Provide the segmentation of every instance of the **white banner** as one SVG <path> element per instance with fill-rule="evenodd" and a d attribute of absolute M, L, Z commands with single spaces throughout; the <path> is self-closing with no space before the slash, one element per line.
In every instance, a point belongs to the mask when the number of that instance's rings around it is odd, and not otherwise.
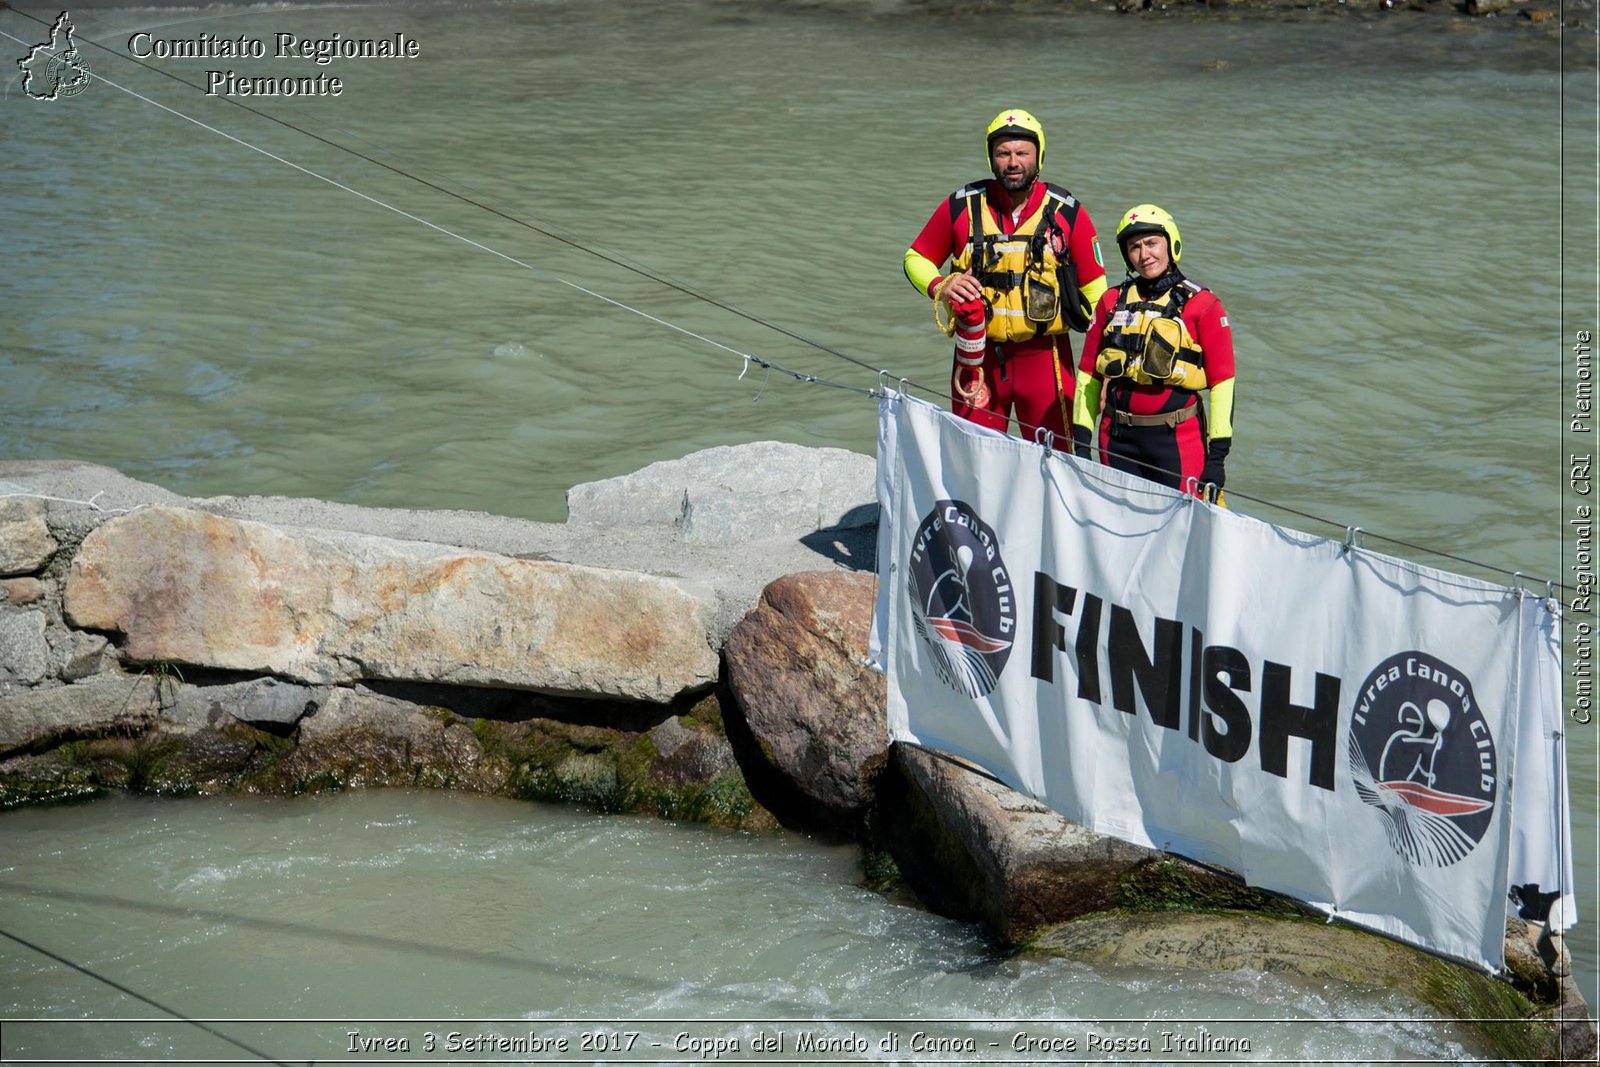
<path fill-rule="evenodd" d="M 1138 478 L 982 429 L 921 402 L 891 395 L 880 428 L 880 591 L 874 648 L 887 672 L 891 736 L 963 756 L 1092 830 L 1230 868 L 1254 885 L 1293 896 L 1340 918 L 1484 967 L 1501 967 L 1512 835 L 1510 769 L 1544 780 L 1545 791 L 1516 826 L 1541 886 L 1551 887 L 1565 852 L 1547 847 L 1565 812 L 1565 782 L 1552 782 L 1547 750 L 1517 761 L 1519 715 L 1542 725 L 1560 679 L 1549 609 L 1517 591 L 1427 568 L 1220 509 Z"/>

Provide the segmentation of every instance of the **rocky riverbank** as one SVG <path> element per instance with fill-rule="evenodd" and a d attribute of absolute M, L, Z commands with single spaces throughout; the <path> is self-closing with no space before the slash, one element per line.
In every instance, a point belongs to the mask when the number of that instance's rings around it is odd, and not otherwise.
<path fill-rule="evenodd" d="M 1382 24 L 1403 28 L 1432 26 L 1452 32 L 1503 31 L 1536 39 L 1557 39 L 1563 30 L 1592 31 L 1595 25 L 1595 0 L 925 0 L 913 6 L 931 15 L 947 17 L 1010 15 L 1037 16 L 1109 14 L 1146 20 L 1267 21 L 1324 24 L 1344 22 Z M 1593 51 L 1593 42 L 1574 42 L 1579 47 Z"/>
<path fill-rule="evenodd" d="M 374 510 L 309 500 L 179 497 L 104 468 L 63 462 L 0 464 L 0 805 L 84 798 L 112 789 L 174 795 L 238 791 L 283 794 L 384 785 L 456 788 L 761 830 L 784 826 L 844 834 L 861 841 L 871 877 L 886 887 L 902 883 L 936 911 L 981 924 L 1008 948 L 1120 964 L 1261 969 L 1403 989 L 1455 1019 L 1516 1019 L 1512 1024 L 1475 1023 L 1487 1052 L 1518 1059 L 1594 1055 L 1594 1028 L 1563 967 L 1560 947 L 1520 920 L 1507 923 L 1508 976 L 1501 982 L 1360 931 L 1329 925 L 1294 902 L 1249 889 L 1227 874 L 1090 833 L 950 757 L 887 741 L 883 677 L 865 666 L 876 518 L 872 460 L 840 451 L 762 444 L 713 450 L 570 491 L 568 522 L 546 525 L 469 513 Z"/>
<path fill-rule="evenodd" d="M 1158 50 L 1162 71 L 1199 72 L 1220 80 L 1272 69 L 1314 78 L 1404 75 L 1427 69 L 1492 69 L 1513 72 L 1593 72 L 1600 64 L 1600 49 L 1596 49 L 1596 0 L 910 0 L 906 8 L 959 34 L 1002 32 L 1047 40 L 1058 34 L 1085 32 L 1085 23 L 1099 21 L 1137 27 Z M 1217 32 L 1185 33 L 1181 27 L 1215 27 Z M 1397 115 L 1404 113 L 1405 99 L 1397 96 Z M 1266 34 L 1250 33 L 1251 26 L 1269 27 Z M 817 0 L 815 6 L 838 6 L 827 0 Z"/>
<path fill-rule="evenodd" d="M 717 649 L 773 575 L 839 560 L 870 566 L 874 505 L 871 460 L 839 451 L 760 445 L 701 453 L 690 466 L 661 464 L 633 476 L 572 489 L 567 524 L 539 524 L 466 513 L 381 511 L 306 500 L 216 498 L 190 501 L 102 468 L 66 463 L 0 465 L 0 803 L 71 798 L 114 787 L 175 794 L 237 790 L 278 793 L 370 785 L 454 787 L 749 826 L 774 822 L 750 796 L 723 728 Z"/>

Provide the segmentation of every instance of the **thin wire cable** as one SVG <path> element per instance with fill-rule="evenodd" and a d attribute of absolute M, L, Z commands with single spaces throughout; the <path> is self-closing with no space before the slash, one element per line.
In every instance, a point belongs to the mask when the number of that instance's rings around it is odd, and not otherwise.
<path fill-rule="evenodd" d="M 1478 568 L 1515 579 L 1540 580 L 1528 572 L 1511 570 L 1438 549 L 1370 531 L 1363 528 L 1361 532 L 1367 539 L 1380 541 Z M 1229 489 L 1228 494 L 1237 499 L 1242 499 L 1322 524 L 1332 529 L 1349 531 L 1352 527 L 1347 523 L 1342 523 L 1270 500 Z M 1119 461 L 1138 466 L 1155 473 L 1166 473 L 1164 467 L 1130 457 L 1118 457 Z M 1542 583 L 1554 590 L 1573 592 L 1576 588 L 1560 581 L 1544 579 Z M 1057 454 L 1064 454 L 1072 449 L 1071 441 L 1063 442 L 1064 447 L 1056 449 Z M 1049 431 L 1042 427 L 1033 427 L 1036 436 L 1040 430 Z M 1018 426 L 1028 426 L 1019 417 Z M 1104 463 L 1104 454 L 1095 449 Z"/>
<path fill-rule="evenodd" d="M 1437 549 L 1362 529 L 1361 533 L 1367 538 L 1384 542 L 1480 568 L 1484 570 L 1514 578 L 1534 578 L 1526 572 L 1515 571 L 1474 560 Z M 1227 490 L 1229 496 L 1259 504 L 1338 530 L 1351 530 L 1350 524 L 1343 523 L 1263 498 L 1234 490 Z M 1140 467 L 1153 473 L 1167 474 L 1165 467 L 1126 456 L 1118 456 L 1118 462 Z M 1571 591 L 1571 587 L 1559 582 L 1553 582 L 1553 588 Z"/>
<path fill-rule="evenodd" d="M 0 927 L 0 935 L 73 970 L 85 975 L 161 1012 L 224 1041 L 266 1062 L 285 1067 L 291 1066 L 205 1023 L 189 1017 L 117 981 L 6 930 Z"/>
<path fill-rule="evenodd" d="M 1521 578 L 1538 581 L 1537 577 L 1527 572 L 1500 567 L 1442 550 L 1364 529 L 1360 530 L 1365 537 L 1478 568 L 1515 579 Z M 1350 530 L 1352 526 L 1264 498 L 1233 490 L 1227 490 L 1229 496 L 1259 504 L 1321 524 L 1336 530 Z M 1139 467 L 1154 474 L 1167 474 L 1167 469 L 1159 465 L 1127 456 L 1118 456 L 1118 462 Z M 1046 427 L 1029 425 L 1018 416 L 1018 428 L 1030 430 L 1036 439 L 1040 431 L 1051 433 Z M 1574 593 L 1576 588 L 1561 581 L 1542 580 L 1553 589 Z M 1072 442 L 1068 439 L 1058 451 L 1069 451 L 1073 449 Z M 1105 464 L 1105 454 L 1095 443 L 1095 452 Z"/>
<path fill-rule="evenodd" d="M 651 280 L 655 282 L 874 373 L 883 372 L 865 361 L 678 282 L 657 272 L 606 254 L 582 242 L 544 228 L 449 188 L 390 164 L 224 95 L 221 99 L 259 117 L 517 225 Z M 117 51 L 86 37 L 84 42 L 106 53 L 136 65 L 205 95 L 209 95 L 203 87 L 153 65 Z M 52 24 L 0 0 L 0 10 L 9 9 L 47 28 Z M 151 103 L 156 103 L 96 73 L 95 78 Z M 907 379 L 901 379 L 923 392 L 936 397 L 943 394 Z M 189 118 L 163 105 L 155 105 L 183 118 Z M 26 46 L 27 42 L 12 36 L 14 41 Z M 188 120 L 204 126 L 199 120 Z"/>
<path fill-rule="evenodd" d="M 385 202 L 165 105 L 97 73 L 94 77 L 131 96 L 251 150 L 383 208 L 596 299 L 737 356 L 770 372 L 775 370 L 799 382 L 820 385 L 870 396 L 881 396 L 879 391 L 839 383 L 789 368 L 731 346 L 607 296 Z M 643 268 L 614 259 L 575 240 L 548 231 L 468 197 L 232 99 L 222 98 L 246 111 L 521 226 L 780 333 L 882 376 L 893 376 L 900 384 L 943 399 L 944 394 L 793 332 Z M 1477 561 L 1463 556 L 1370 531 L 1363 531 L 1369 538 L 1514 578 L 1526 577 L 1525 573 Z M 1234 490 L 1233 497 L 1268 506 L 1337 529 L 1349 529 L 1349 525 Z M 205 90 L 172 74 L 89 40 L 95 47 L 195 90 Z M 1015 418 L 1021 435 L 1037 435 L 1044 427 Z M 1 0 L 0 10 L 11 10 L 45 27 L 50 24 Z M 1125 461 L 1155 472 L 1163 470 L 1159 466 L 1125 457 Z M 1550 588 L 1573 591 L 1566 583 L 1546 580 Z M 27 42 L 1 30 L 1 35 L 27 47 Z"/>
<path fill-rule="evenodd" d="M 1461 563 L 1515 579 L 1520 578 L 1538 582 L 1537 576 L 1527 572 L 1512 570 L 1462 556 L 1453 553 L 1364 529 L 1360 530 L 1364 537 Z M 1349 525 L 1268 500 L 1239 492 L 1229 491 L 1232 496 L 1260 504 L 1337 529 L 1351 529 Z M 1574 587 L 1560 581 L 1546 580 L 1551 588 L 1569 592 L 1575 591 Z"/>
<path fill-rule="evenodd" d="M 758 366 L 784 374 L 801 382 L 809 382 L 818 386 L 828 386 L 834 389 L 843 389 L 868 395 L 872 394 L 872 390 L 854 386 L 847 386 L 841 382 L 834 382 L 803 371 L 795 371 L 754 354 L 723 343 L 714 338 L 707 338 L 706 334 L 699 333 L 685 326 L 681 326 L 674 322 L 642 310 L 594 290 L 590 290 L 589 286 L 582 285 L 552 273 L 542 267 L 537 267 L 532 264 L 491 246 L 442 226 L 436 222 L 431 222 L 418 214 L 414 214 L 371 195 L 349 186 L 335 178 L 331 178 L 285 158 L 242 139 L 238 138 L 224 130 L 219 130 L 214 126 L 190 115 L 182 114 L 181 110 L 176 110 L 137 91 L 101 75 L 95 74 L 96 79 L 134 98 L 145 102 L 187 122 L 193 123 L 201 128 L 231 141 L 254 152 L 264 155 L 268 158 L 309 176 L 346 192 L 354 197 L 359 197 L 371 204 L 387 211 L 392 211 L 399 216 L 414 222 L 420 222 L 424 226 L 453 238 L 476 248 L 520 267 L 530 270 L 552 282 L 557 282 L 583 294 L 630 313 L 661 326 L 699 341 L 703 341 L 716 349 L 721 349 Z M 876 374 L 886 374 L 887 372 L 862 363 L 860 364 Z M 17 42 L 27 44 L 10 34 L 6 34 L 5 30 L 0 30 L 0 37 L 9 37 Z"/>

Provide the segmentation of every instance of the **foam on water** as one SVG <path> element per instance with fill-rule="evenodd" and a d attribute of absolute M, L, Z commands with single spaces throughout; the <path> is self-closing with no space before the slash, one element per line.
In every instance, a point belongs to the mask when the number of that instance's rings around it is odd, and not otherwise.
<path fill-rule="evenodd" d="M 1020 1025 L 1040 1034 L 1149 1036 L 1173 1029 L 1250 1037 L 1254 1057 L 1303 1058 L 1337 1047 L 1346 1058 L 1463 1057 L 1468 1049 L 1428 1012 L 1396 993 L 1358 993 L 1251 971 L 1200 976 L 1158 969 L 1101 970 L 1061 959 L 998 960 L 976 930 L 861 889 L 853 850 L 788 836 L 753 836 L 485 798 L 390 791 L 281 801 L 114 799 L 75 809 L 26 810 L 0 815 L 0 826 L 36 893 L 8 895 L 7 927 L 194 1016 L 284 1018 L 436 1018 L 462 1029 L 478 1019 L 616 1020 L 670 1043 L 681 1027 L 651 1020 L 698 1019 L 694 1032 L 751 1036 L 788 1020 L 821 1036 L 888 1032 L 1009 1039 Z M 0 948 L 0 979 L 16 1016 L 126 1015 L 122 995 L 9 943 Z M 134 1027 L 8 1031 L 9 1054 L 87 1056 L 134 1044 L 179 1055 L 210 1039 L 167 1027 L 160 1045 Z M 281 1057 L 314 1059 L 315 1027 L 282 1025 L 262 1034 Z M 72 877 L 91 856 L 104 888 L 82 894 Z"/>

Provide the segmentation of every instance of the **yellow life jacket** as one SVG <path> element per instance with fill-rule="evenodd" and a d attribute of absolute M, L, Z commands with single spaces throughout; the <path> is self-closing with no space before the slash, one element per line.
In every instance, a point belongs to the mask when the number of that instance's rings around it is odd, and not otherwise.
<path fill-rule="evenodd" d="M 1120 286 L 1118 299 L 1103 334 L 1095 371 L 1107 380 L 1126 378 L 1136 383 L 1196 391 L 1208 388 L 1201 348 L 1180 316 L 1187 301 L 1204 288 L 1186 279 L 1149 301 L 1140 297 L 1132 279 Z"/>
<path fill-rule="evenodd" d="M 1065 332 L 1069 329 L 1086 330 L 1092 318 L 1092 310 L 1079 288 L 1076 271 L 1065 251 L 1066 237 L 1055 217 L 1060 211 L 1071 225 L 1081 206 L 1068 190 L 1047 184 L 1042 204 L 1010 234 L 1003 233 L 985 199 L 983 182 L 966 187 L 965 214 L 968 220 L 969 242 L 951 259 L 956 272 L 971 270 L 982 287 L 987 313 L 987 337 L 991 342 L 1004 344 Z"/>

